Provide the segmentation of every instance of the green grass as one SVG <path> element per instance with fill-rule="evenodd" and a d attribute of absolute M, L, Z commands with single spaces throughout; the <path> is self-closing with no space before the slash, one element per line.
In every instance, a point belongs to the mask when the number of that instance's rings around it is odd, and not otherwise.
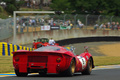
<path fill-rule="evenodd" d="M 13 72 L 14 72 L 13 69 L 14 71 L 12 61 L 12 57 L 10 56 L 0 56 L 0 73 Z"/>
<path fill-rule="evenodd" d="M 120 64 L 120 57 L 104 56 L 93 56 L 95 66 L 109 65 L 113 65 Z M 14 70 L 12 61 L 12 57 L 10 56 L 0 56 L 0 73 L 14 72 Z"/>
<path fill-rule="evenodd" d="M 94 60 L 94 62 L 95 66 L 108 65 L 113 65 L 120 64 L 120 56 L 113 56 L 115 57 L 111 56 L 93 56 Z"/>

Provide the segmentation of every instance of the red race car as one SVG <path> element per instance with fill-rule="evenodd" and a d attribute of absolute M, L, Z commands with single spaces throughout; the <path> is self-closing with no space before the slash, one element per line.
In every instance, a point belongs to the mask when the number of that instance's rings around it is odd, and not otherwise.
<path fill-rule="evenodd" d="M 36 40 L 34 40 L 33 45 L 34 50 L 35 49 L 39 48 L 43 46 L 48 46 L 49 45 L 48 41 L 49 43 L 49 39 L 47 38 L 39 38 Z M 55 43 L 55 45 L 60 45 L 57 43 Z"/>
<path fill-rule="evenodd" d="M 43 76 L 44 75 L 46 75 L 48 73 L 54 73 L 58 74 L 58 73 L 65 76 L 72 76 L 75 74 L 73 73 L 81 72 L 83 74 L 90 75 L 92 70 L 93 67 L 94 69 L 94 64 L 92 55 L 87 51 L 87 49 L 86 48 L 85 52 L 79 55 L 77 55 L 73 52 L 74 48 L 71 48 L 69 49 L 65 47 L 59 46 L 44 46 L 46 47 L 41 47 L 33 51 L 17 50 L 19 51 L 13 52 L 13 64 L 15 72 L 17 76 L 27 76 L 29 72 L 30 73 L 38 73 Z"/>

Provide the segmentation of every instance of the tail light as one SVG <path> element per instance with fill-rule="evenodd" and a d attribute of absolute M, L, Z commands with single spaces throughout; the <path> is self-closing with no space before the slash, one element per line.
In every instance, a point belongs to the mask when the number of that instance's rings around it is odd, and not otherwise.
<path fill-rule="evenodd" d="M 15 61 L 19 61 L 19 57 L 17 57 L 16 56 Z"/>
<path fill-rule="evenodd" d="M 57 58 L 56 61 L 57 63 L 61 62 L 61 58 Z"/>

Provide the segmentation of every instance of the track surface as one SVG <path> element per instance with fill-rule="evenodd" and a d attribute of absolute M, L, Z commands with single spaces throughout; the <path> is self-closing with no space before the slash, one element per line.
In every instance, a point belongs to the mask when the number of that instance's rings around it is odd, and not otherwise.
<path fill-rule="evenodd" d="M 91 75 L 83 75 L 80 73 L 75 74 L 73 77 L 63 77 L 58 75 L 52 74 L 47 75 L 46 77 L 42 77 L 37 74 L 33 75 L 29 75 L 28 77 L 18 77 L 14 76 L 4 77 L 0 77 L 0 80 L 120 80 L 120 68 L 118 69 L 111 69 L 97 70 L 93 70 Z"/>

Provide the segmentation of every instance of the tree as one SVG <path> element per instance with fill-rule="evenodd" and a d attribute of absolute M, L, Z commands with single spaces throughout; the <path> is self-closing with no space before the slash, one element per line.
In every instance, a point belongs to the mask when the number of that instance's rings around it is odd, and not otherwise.
<path fill-rule="evenodd" d="M 118 0 L 52 0 L 52 3 L 51 8 L 54 10 L 64 10 L 64 11 L 68 10 L 69 13 L 82 14 L 86 14 L 101 15 L 99 14 L 106 15 L 111 15 L 120 16 L 120 1 Z"/>
<path fill-rule="evenodd" d="M 115 15 L 116 16 L 120 16 L 120 1 L 118 0 L 113 0 L 115 1 L 111 0 L 106 0 L 106 2 L 108 5 L 106 12 L 106 14 Z"/>
<path fill-rule="evenodd" d="M 53 10 L 58 11 L 64 11 L 69 10 L 70 6 L 70 4 L 69 0 L 52 0 L 52 4 L 50 6 Z"/>
<path fill-rule="evenodd" d="M 24 5 L 24 1 L 20 1 L 12 0 L 4 0 L 5 3 L 6 1 L 6 5 L 7 5 L 5 9 L 6 9 L 6 11 L 10 12 L 8 13 L 13 13 L 13 11 L 18 10 L 20 9 L 18 8 L 20 8 L 23 3 Z"/>

